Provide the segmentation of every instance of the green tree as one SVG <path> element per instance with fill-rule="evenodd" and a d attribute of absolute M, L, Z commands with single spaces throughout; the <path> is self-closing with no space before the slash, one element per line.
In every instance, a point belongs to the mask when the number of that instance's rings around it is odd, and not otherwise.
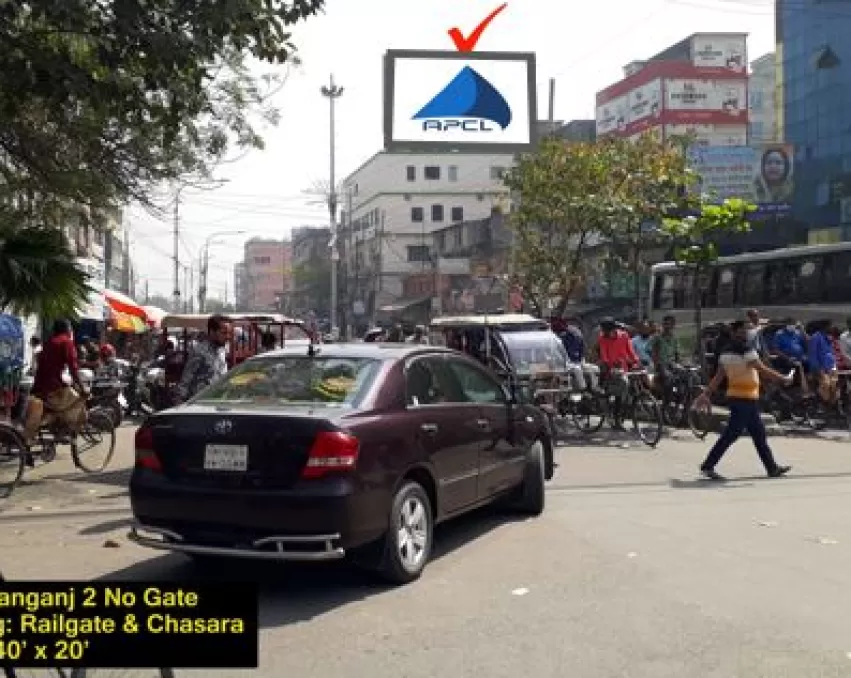
<path fill-rule="evenodd" d="M 294 50 L 288 26 L 319 11 L 324 0 L 233 0 L 201 3 L 178 0 L 115 0 L 107 3 L 88 0 L 6 0 L 0 3 L 0 126 L 0 225 L 27 221 L 40 225 L 61 222 L 67 204 L 106 207 L 133 199 L 152 207 L 154 190 L 163 183 L 191 177 L 203 182 L 233 147 L 263 147 L 255 126 L 258 113 L 263 120 L 275 122 L 275 112 L 267 106 L 267 93 L 277 84 L 278 76 L 255 77 L 248 68 L 253 59 L 279 66 L 292 58 Z"/>
<path fill-rule="evenodd" d="M 636 140 L 608 139 L 602 142 L 600 152 L 606 154 L 609 173 L 610 190 L 614 191 L 613 216 L 609 231 L 614 251 L 632 274 L 634 282 L 634 302 L 638 316 L 642 314 L 642 295 L 641 278 L 646 268 L 642 256 L 649 248 L 663 244 L 668 235 L 660 228 L 665 219 L 677 214 L 684 214 L 697 210 L 700 205 L 700 196 L 692 190 L 697 178 L 689 167 L 686 150 L 689 142 L 688 137 L 663 140 L 652 134 L 646 134 Z"/>
<path fill-rule="evenodd" d="M 56 229 L 44 227 L 27 227 L 16 230 L 0 231 L 0 310 L 24 315 L 37 314 L 53 318 L 73 316 L 78 312 L 81 302 L 91 291 L 86 273 L 78 267 L 63 233 Z"/>
<path fill-rule="evenodd" d="M 750 224 L 748 215 L 756 210 L 757 206 L 740 199 L 727 199 L 719 204 L 703 204 L 697 214 L 678 218 L 667 218 L 663 220 L 662 230 L 674 243 L 674 259 L 689 277 L 693 290 L 696 333 L 696 348 L 700 348 L 700 338 L 702 327 L 703 290 L 707 287 L 705 277 L 719 257 L 717 240 L 727 235 L 750 232 Z M 698 351 L 702 360 L 704 352 Z"/>
<path fill-rule="evenodd" d="M 551 300 L 555 300 L 555 314 L 561 314 L 584 278 L 587 251 L 607 234 L 615 210 L 614 195 L 607 190 L 610 172 L 609 157 L 600 151 L 600 146 L 588 143 L 567 143 L 559 139 L 547 138 L 542 140 L 536 152 L 522 156 L 514 168 L 505 175 L 505 184 L 519 200 L 516 210 L 511 214 L 509 222 L 514 233 L 513 258 L 514 276 L 539 315 L 548 309 Z"/>
<path fill-rule="evenodd" d="M 293 289 L 307 307 L 298 309 L 300 311 L 313 310 L 318 313 L 322 313 L 330 307 L 331 291 L 330 278 L 331 270 L 330 260 L 318 260 L 310 262 L 305 262 L 294 267 L 293 274 Z"/>

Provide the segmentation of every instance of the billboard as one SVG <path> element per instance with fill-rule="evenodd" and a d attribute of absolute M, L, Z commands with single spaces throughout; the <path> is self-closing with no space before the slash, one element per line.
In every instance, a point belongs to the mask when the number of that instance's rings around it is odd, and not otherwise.
<path fill-rule="evenodd" d="M 737 73 L 743 74 L 747 72 L 747 64 L 746 35 L 702 34 L 693 38 L 692 45 L 692 62 L 694 66 L 701 68 L 722 68 Z"/>
<path fill-rule="evenodd" d="M 535 56 L 530 53 L 460 52 L 389 50 L 385 56 L 384 103 L 384 126 L 385 146 L 386 150 L 460 150 L 506 152 L 530 150 L 535 144 L 536 102 Z"/>
<path fill-rule="evenodd" d="M 79 258 L 76 261 L 77 266 L 84 270 L 89 277 L 88 284 L 93 290 L 78 311 L 79 318 L 86 320 L 105 321 L 108 317 L 108 308 L 103 294 L 105 286 L 105 264 L 95 259 Z"/>
<path fill-rule="evenodd" d="M 747 85 L 745 81 L 727 80 L 681 79 L 669 79 L 665 81 L 666 109 L 672 111 L 721 111 L 734 118 L 747 114 L 748 105 L 747 98 Z"/>
<path fill-rule="evenodd" d="M 633 126 L 647 119 L 656 119 L 661 115 L 662 101 L 662 80 L 657 78 L 649 83 L 637 87 L 628 94 L 628 109 L 627 128 Z"/>
<path fill-rule="evenodd" d="M 665 126 L 665 134 L 666 138 L 677 136 L 691 136 L 695 138 L 694 144 L 704 146 L 746 146 L 748 141 L 748 127 L 744 124 L 723 125 L 709 124 L 671 124 Z"/>
<path fill-rule="evenodd" d="M 607 103 L 597 107 L 596 112 L 596 132 L 598 136 L 626 130 L 625 129 L 628 115 L 628 96 L 622 96 L 614 99 Z"/>
<path fill-rule="evenodd" d="M 794 185 L 794 148 L 789 144 L 768 144 L 759 146 L 742 146 L 728 147 L 696 146 L 690 149 L 691 166 L 701 177 L 701 192 L 723 199 L 738 197 L 757 204 L 762 214 L 778 214 L 789 213 Z"/>

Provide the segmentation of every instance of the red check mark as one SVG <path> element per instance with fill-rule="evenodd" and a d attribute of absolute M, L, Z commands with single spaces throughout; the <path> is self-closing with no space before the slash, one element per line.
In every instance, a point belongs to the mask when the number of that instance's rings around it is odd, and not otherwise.
<path fill-rule="evenodd" d="M 464 36 L 456 26 L 448 30 L 448 34 L 453 41 L 458 51 L 463 52 L 472 52 L 481 37 L 483 33 L 496 16 L 502 12 L 506 7 L 508 3 L 504 3 L 488 15 L 475 29 L 468 37 Z"/>

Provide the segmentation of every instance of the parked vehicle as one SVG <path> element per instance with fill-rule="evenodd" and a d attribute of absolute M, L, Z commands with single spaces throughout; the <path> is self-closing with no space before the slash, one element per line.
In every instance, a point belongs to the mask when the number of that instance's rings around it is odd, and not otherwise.
<path fill-rule="evenodd" d="M 286 348 L 249 359 L 183 405 L 151 416 L 136 433 L 136 461 L 130 484 L 131 505 L 136 522 L 129 535 L 135 542 L 151 548 L 182 552 L 197 558 L 230 556 L 255 559 L 321 561 L 348 557 L 399 584 L 418 578 L 433 551 L 433 525 L 495 500 L 510 500 L 519 510 L 536 516 L 545 509 L 545 480 L 552 476 L 552 443 L 546 416 L 539 408 L 519 402 L 492 372 L 465 355 L 439 347 L 358 343 Z"/>

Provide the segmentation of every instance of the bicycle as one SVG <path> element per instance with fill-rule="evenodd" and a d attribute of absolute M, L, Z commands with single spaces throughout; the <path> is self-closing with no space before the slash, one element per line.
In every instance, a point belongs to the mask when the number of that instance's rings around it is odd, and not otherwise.
<path fill-rule="evenodd" d="M 615 429 L 623 429 L 626 420 L 631 419 L 634 432 L 640 440 L 650 447 L 655 447 L 661 439 L 664 425 L 662 412 L 658 402 L 646 386 L 648 372 L 642 369 L 625 372 L 621 370 L 612 370 L 602 385 L 602 390 L 594 393 L 595 403 L 592 410 L 602 418 L 597 427 L 597 431 L 602 425 L 602 421 L 607 420 Z M 642 426 L 649 423 L 647 429 Z"/>
<path fill-rule="evenodd" d="M 58 445 L 69 445 L 72 459 L 76 467 L 86 473 L 91 474 L 102 472 L 110 462 L 115 450 L 115 428 L 111 412 L 102 408 L 95 407 L 87 412 L 86 420 L 79 432 L 75 436 L 61 421 L 53 420 L 40 427 L 36 438 L 32 445 L 27 445 L 21 433 L 14 425 L 4 422 L 0 427 L 0 464 L 9 468 L 11 472 L 11 480 L 0 480 L 0 496 L 8 497 L 22 478 L 28 461 L 34 466 L 36 459 L 43 463 L 49 463 L 56 458 Z M 104 450 L 103 459 L 99 462 L 92 461 L 95 457 L 92 451 L 102 446 Z M 45 418 L 56 414 L 46 409 Z"/>
<path fill-rule="evenodd" d="M 695 366 L 671 365 L 671 377 L 663 392 L 661 407 L 665 423 L 672 427 L 688 426 L 695 437 L 701 440 L 707 436 L 710 428 L 710 418 L 694 408 L 693 404 L 703 392 L 699 367 Z"/>

